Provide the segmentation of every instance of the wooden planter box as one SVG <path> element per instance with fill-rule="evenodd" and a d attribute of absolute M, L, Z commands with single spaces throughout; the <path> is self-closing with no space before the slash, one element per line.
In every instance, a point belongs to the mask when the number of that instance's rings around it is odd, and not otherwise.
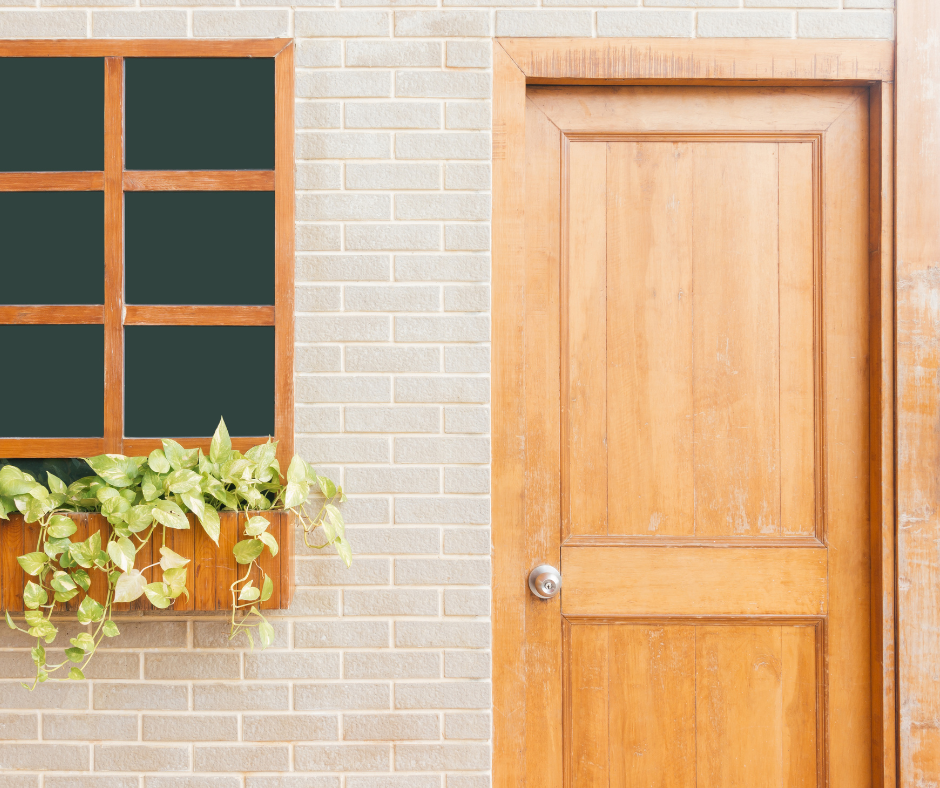
<path fill-rule="evenodd" d="M 259 513 L 271 522 L 269 531 L 276 539 L 280 549 L 273 558 L 266 547 L 260 563 L 274 582 L 274 591 L 270 599 L 260 605 L 262 609 L 283 609 L 289 606 L 293 588 L 292 557 L 293 547 L 292 514 L 282 511 L 241 513 L 220 512 L 221 530 L 218 547 L 208 538 L 193 514 L 189 514 L 190 530 L 166 529 L 167 547 L 191 561 L 187 566 L 187 587 L 189 598 L 182 594 L 168 610 L 202 612 L 230 610 L 232 599 L 229 588 L 234 580 L 244 574 L 246 567 L 237 564 L 232 553 L 233 545 L 242 538 L 246 519 Z M 35 551 L 39 530 L 37 524 L 25 524 L 22 515 L 10 515 L 10 521 L 0 520 L 0 606 L 6 611 L 19 612 L 24 610 L 22 592 L 27 578 L 15 558 L 20 555 Z M 101 532 L 102 546 L 106 545 L 110 526 L 102 514 L 75 513 L 69 515 L 79 528 L 72 541 L 84 541 L 96 530 Z M 159 560 L 160 537 L 158 532 L 138 554 L 136 564 L 140 569 Z M 106 583 L 102 572 L 93 572 L 90 594 L 97 601 L 103 603 L 106 597 Z M 114 605 L 115 611 L 151 611 L 157 609 L 143 596 L 133 602 Z M 76 610 L 85 594 L 81 593 L 60 607 L 65 610 Z M 162 572 L 158 566 L 144 572 L 149 582 L 161 580 Z M 261 588 L 260 574 L 253 569 L 255 587 Z"/>

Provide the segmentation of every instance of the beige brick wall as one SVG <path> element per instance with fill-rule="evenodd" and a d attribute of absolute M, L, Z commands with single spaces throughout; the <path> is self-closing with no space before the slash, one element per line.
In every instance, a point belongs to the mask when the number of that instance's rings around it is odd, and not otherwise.
<path fill-rule="evenodd" d="M 277 643 L 263 654 L 228 645 L 223 622 L 194 618 L 122 623 L 123 636 L 98 656 L 88 683 L 46 685 L 30 695 L 16 680 L 29 674 L 28 642 L 0 630 L 0 788 L 489 788 L 491 722 L 489 591 L 489 276 L 491 36 L 739 36 L 892 38 L 894 0 L 612 0 L 604 6 L 585 0 L 477 0 L 300 0 L 291 8 L 276 0 L 0 0 L 0 37 L 297 37 L 297 446 L 306 458 L 342 479 L 352 496 L 346 511 L 356 558 L 349 572 L 323 556 L 299 559 L 294 608 L 276 617 Z"/>

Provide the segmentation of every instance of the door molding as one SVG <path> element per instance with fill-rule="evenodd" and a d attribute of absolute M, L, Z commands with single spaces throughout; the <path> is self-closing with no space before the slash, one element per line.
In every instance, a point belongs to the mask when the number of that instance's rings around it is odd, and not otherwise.
<path fill-rule="evenodd" d="M 526 380 L 546 373 L 545 341 L 557 348 L 556 326 L 541 313 L 546 305 L 557 310 L 557 283 L 526 263 L 526 246 L 539 242 L 526 229 L 526 84 L 643 85 L 868 86 L 870 97 L 870 401 L 872 743 L 873 785 L 883 788 L 897 783 L 895 495 L 894 95 L 895 45 L 890 41 L 698 39 L 497 39 L 494 44 L 493 204 L 493 497 L 493 685 L 494 731 L 493 782 L 499 788 L 562 786 L 561 742 L 552 739 L 562 715 L 561 676 L 551 675 L 538 655 L 526 653 L 526 624 L 539 626 L 539 608 L 532 605 L 525 579 L 533 565 L 560 560 L 559 540 L 538 539 L 539 528 L 558 513 L 545 503 L 546 485 L 557 481 L 560 437 L 552 432 L 558 420 L 547 417 L 544 398 L 526 387 Z M 940 411 L 940 393 L 933 391 L 921 415 L 935 418 Z M 934 154 L 930 176 L 940 184 L 940 155 Z M 934 429 L 928 439 L 935 444 L 929 458 L 940 457 L 940 442 Z M 924 478 L 936 474 L 912 456 Z M 935 304 L 933 308 L 932 328 L 940 321 Z M 940 367 L 940 352 L 933 352 L 934 367 Z M 911 139 L 911 157 L 920 148 Z"/>

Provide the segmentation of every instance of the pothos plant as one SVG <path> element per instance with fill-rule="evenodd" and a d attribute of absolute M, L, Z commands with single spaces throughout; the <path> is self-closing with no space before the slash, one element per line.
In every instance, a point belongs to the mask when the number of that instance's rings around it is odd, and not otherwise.
<path fill-rule="evenodd" d="M 17 511 L 40 528 L 35 550 L 16 558 L 29 578 L 24 587 L 25 630 L 6 611 L 7 626 L 37 638 L 31 655 L 37 671 L 33 687 L 67 668 L 67 679 L 79 680 L 102 640 L 120 634 L 112 617 L 114 605 L 145 597 L 157 608 L 168 608 L 185 590 L 189 561 L 166 546 L 166 529 L 189 529 L 188 511 L 193 513 L 207 535 L 218 545 L 221 525 L 220 511 L 259 512 L 245 521 L 244 532 L 233 548 L 235 560 L 245 570 L 231 585 L 231 638 L 243 631 L 253 648 L 255 629 L 262 648 L 272 643 L 275 632 L 258 607 L 273 594 L 273 582 L 258 562 L 265 549 L 275 556 L 279 548 L 264 511 L 291 510 L 302 527 L 305 546 L 321 549 L 332 545 L 348 567 L 352 560 L 343 519 L 336 505 L 346 500 L 342 488 L 317 473 L 300 456 L 294 456 L 284 477 L 276 458 L 277 443 L 270 440 L 243 453 L 234 450 L 223 419 L 214 434 L 208 455 L 167 439 L 146 458 L 107 454 L 85 459 L 95 475 L 67 484 L 49 471 L 46 485 L 11 464 L 0 468 L 0 520 Z M 82 591 L 86 592 L 75 613 L 80 624 L 94 627 L 72 638 L 61 662 L 49 665 L 45 646 L 53 643 L 58 632 L 52 618 L 57 606 L 76 597 Z M 99 531 L 82 541 L 71 541 L 77 530 L 69 512 L 101 512 L 111 526 L 105 543 Z M 153 539 L 158 562 L 138 568 L 137 553 Z M 94 572 L 105 576 L 103 598 L 95 599 L 89 593 Z M 144 573 L 159 566 L 163 580 L 148 583 Z M 312 508 L 308 500 L 312 487 L 323 497 Z M 250 577 L 257 567 L 260 587 Z M 322 534 L 319 544 L 309 538 Z"/>

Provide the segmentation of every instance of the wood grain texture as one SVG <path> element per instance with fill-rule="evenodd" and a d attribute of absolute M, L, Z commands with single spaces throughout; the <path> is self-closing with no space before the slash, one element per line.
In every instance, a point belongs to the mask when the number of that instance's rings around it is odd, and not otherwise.
<path fill-rule="evenodd" d="M 823 547 L 778 548 L 634 547 L 564 547 L 562 551 L 564 587 L 562 607 L 564 615 L 684 616 L 759 615 L 822 616 L 827 613 L 827 550 Z"/>
<path fill-rule="evenodd" d="M 528 92 L 530 97 L 562 131 L 568 134 L 600 133 L 635 134 L 655 133 L 658 137 L 668 133 L 701 137 L 718 133 L 745 134 L 752 138 L 765 134 L 775 139 L 794 134 L 804 137 L 824 132 L 843 111 L 867 92 L 866 88 L 852 87 L 820 89 L 788 87 L 742 87 L 731 90 L 719 87 L 672 86 L 666 87 L 608 87 L 532 86 Z"/>
<path fill-rule="evenodd" d="M 0 597 L 4 611 L 20 611 L 24 610 L 22 595 L 25 579 L 25 574 L 16 560 L 18 556 L 32 551 L 34 547 L 26 545 L 24 537 L 23 518 L 19 515 L 11 515 L 9 520 L 0 522 Z"/>
<path fill-rule="evenodd" d="M 148 40 L 144 39 L 82 40 L 26 40 L 0 40 L 0 57 L 254 57 L 273 57 L 292 43 L 290 39 L 256 39 L 204 41 L 196 40 Z"/>
<path fill-rule="evenodd" d="M 238 512 L 220 512 L 221 523 L 217 549 L 213 558 L 214 567 L 216 608 L 221 611 L 230 610 L 233 603 L 232 584 L 244 575 L 246 567 L 237 564 L 231 556 L 234 546 L 242 537 L 243 527 L 240 527 Z"/>
<path fill-rule="evenodd" d="M 87 533 L 89 537 L 97 530 L 103 550 L 109 541 L 110 525 L 104 515 L 93 513 L 86 514 L 88 524 Z M 103 605 L 106 601 L 108 596 L 108 581 L 106 576 L 100 572 L 91 573 L 91 582 L 88 594 L 96 601 Z"/>
<path fill-rule="evenodd" d="M 275 434 L 278 440 L 278 458 L 282 469 L 286 470 L 294 453 L 294 408 L 295 404 L 294 377 L 295 227 L 294 95 L 294 48 L 292 42 L 280 50 L 275 61 L 275 210 L 276 218 L 275 281 L 276 297 L 275 320 Z M 293 591 L 293 538 L 288 538 L 282 544 L 281 566 L 285 579 L 280 596 L 280 605 L 285 608 L 289 606 Z"/>
<path fill-rule="evenodd" d="M 778 437 L 780 449 L 780 534 L 810 536 L 816 533 L 816 475 L 818 463 L 816 452 L 815 405 L 818 398 L 815 386 L 817 354 L 816 349 L 816 258 L 818 249 L 816 212 L 820 206 L 815 182 L 819 175 L 816 159 L 816 146 L 811 143 L 778 143 L 779 227 L 778 239 L 779 345 L 779 420 Z"/>
<path fill-rule="evenodd" d="M 100 438 L 80 438 L 70 439 L 48 438 L 2 438 L 0 442 L 0 457 L 13 458 L 60 458 L 89 457 L 104 453 L 104 441 Z"/>
<path fill-rule="evenodd" d="M 526 296 L 524 312 L 526 342 L 525 349 L 525 540 L 526 560 L 531 567 L 545 562 L 559 567 L 561 505 L 557 494 L 561 476 L 560 415 L 560 337 L 559 316 L 561 237 L 561 133 L 533 104 L 526 102 L 526 171 L 525 278 Z M 540 730 L 548 723 L 549 735 L 533 738 L 526 748 L 525 772 L 534 785 L 552 786 L 563 772 L 562 719 L 563 715 L 561 598 L 545 601 L 526 595 L 525 624 L 529 645 L 526 654 L 526 730 Z"/>
<path fill-rule="evenodd" d="M 872 627 L 872 712 L 873 716 L 872 751 L 873 782 L 877 785 L 895 785 L 897 778 L 897 720 L 895 580 L 895 404 L 894 365 L 895 361 L 894 174 L 894 86 L 888 82 L 872 86 L 870 104 L 870 169 L 871 199 L 870 239 L 871 359 L 871 495 L 872 582 L 871 597 Z"/>
<path fill-rule="evenodd" d="M 940 385 L 940 266 L 940 152 L 933 143 L 940 129 L 940 93 L 937 89 L 939 53 L 940 5 L 930 0 L 907 0 L 897 8 L 896 184 L 897 304 L 897 513 L 898 719 L 900 788 L 916 788 L 940 783 L 940 695 L 937 691 L 937 666 L 940 662 L 940 478 L 936 472 L 940 464 Z"/>
<path fill-rule="evenodd" d="M 105 311 L 103 306 L 85 305 L 51 305 L 23 306 L 0 306 L 0 325 L 79 324 L 103 324 Z"/>
<path fill-rule="evenodd" d="M 565 270 L 565 298 L 562 303 L 564 370 L 566 376 L 563 386 L 566 396 L 563 413 L 564 441 L 567 451 L 564 489 L 568 496 L 563 534 L 607 533 L 608 472 L 606 376 L 607 288 L 606 254 L 607 144 L 596 142 L 570 144 L 567 151 L 566 218 L 563 223 L 567 244 Z"/>
<path fill-rule="evenodd" d="M 689 145 L 678 143 L 625 142 L 608 144 L 607 183 L 607 397 L 611 404 L 607 414 L 609 533 L 681 535 L 694 533 L 692 356 L 693 310 L 691 223 L 693 204 L 691 153 Z"/>
<path fill-rule="evenodd" d="M 188 515 L 190 529 L 166 529 L 166 546 L 192 562 L 188 566 L 186 586 L 190 597 L 182 596 L 170 608 L 176 611 L 209 612 L 230 610 L 231 598 L 229 587 L 238 572 L 241 577 L 246 568 L 237 564 L 230 548 L 239 539 L 235 524 L 240 519 L 242 531 L 246 518 L 259 514 L 269 519 L 271 532 L 281 545 L 293 537 L 291 517 L 282 511 L 275 512 L 221 513 L 223 527 L 218 548 L 207 536 L 193 514 Z M 22 515 L 11 515 L 9 521 L 0 521 L 0 604 L 3 610 L 21 613 L 24 609 L 22 594 L 25 576 L 16 560 L 16 556 L 36 550 L 39 527 L 35 524 L 25 525 Z M 85 540 L 96 531 L 100 531 L 102 547 L 107 546 L 111 527 L 103 515 L 91 513 L 75 513 L 69 515 L 79 526 L 71 541 Z M 286 576 L 280 569 L 281 552 L 272 559 L 265 556 L 262 562 L 274 581 L 275 591 L 271 599 L 261 605 L 262 609 L 280 609 L 289 590 Z M 138 552 L 135 564 L 140 571 L 160 560 L 160 548 L 164 543 L 162 532 L 157 530 L 149 543 Z M 99 572 L 91 573 L 92 583 L 88 594 L 102 605 L 107 598 L 107 579 Z M 114 610 L 121 613 L 156 610 L 145 596 L 133 602 L 115 604 Z M 157 581 L 163 576 L 157 565 L 145 571 L 148 582 Z M 252 576 L 260 589 L 260 573 L 255 569 Z M 78 605 L 73 600 L 64 609 L 73 611 Z"/>
<path fill-rule="evenodd" d="M 203 529 L 195 521 L 195 517 L 190 517 L 190 530 L 193 534 L 194 550 L 193 571 L 194 593 L 194 609 L 205 610 L 214 610 L 218 609 L 217 594 L 217 580 L 216 575 L 217 555 L 220 548 L 215 545 Z M 225 601 L 230 601 L 230 597 L 226 592 Z"/>
<path fill-rule="evenodd" d="M 196 608 L 195 585 L 195 575 L 197 570 L 195 562 L 195 534 L 197 529 L 201 530 L 201 526 L 192 514 L 188 515 L 190 529 L 166 529 L 166 546 L 190 562 L 187 566 L 186 583 L 186 593 L 179 596 L 170 608 L 179 611 L 191 611 Z M 159 555 L 159 546 L 156 553 Z"/>
<path fill-rule="evenodd" d="M 700 535 L 747 535 L 776 534 L 779 530 L 780 501 L 779 366 L 779 325 L 777 249 L 778 225 L 777 145 L 772 143 L 704 143 L 695 145 L 693 187 L 696 197 L 692 229 L 695 326 L 693 337 L 695 532 Z"/>
<path fill-rule="evenodd" d="M 100 172 L 45 172 L 37 173 L 17 172 L 15 173 L 0 173 L 0 192 L 35 192 L 58 191 L 102 191 L 104 187 L 104 174 Z"/>
<path fill-rule="evenodd" d="M 609 634 L 607 626 L 566 626 L 568 645 L 565 676 L 566 686 L 566 714 L 568 729 L 566 733 L 567 779 L 565 788 L 607 788 L 610 784 L 609 759 Z"/>
<path fill-rule="evenodd" d="M 105 81 L 104 200 L 105 206 L 104 229 L 105 236 L 104 373 L 104 443 L 106 453 L 123 453 L 124 374 L 124 339 L 123 318 L 124 296 L 124 200 L 122 188 L 122 177 L 124 162 L 124 63 L 122 57 L 107 57 L 105 61 Z"/>
<path fill-rule="evenodd" d="M 838 554 L 831 564 L 844 588 L 834 598 L 840 612 L 829 609 L 830 622 L 837 618 L 836 627 L 816 623 L 818 616 L 792 618 L 785 627 L 771 617 L 753 616 L 755 626 L 780 628 L 778 652 L 783 665 L 796 664 L 800 679 L 789 680 L 783 671 L 774 701 L 782 716 L 773 720 L 774 752 L 765 769 L 748 776 L 752 784 L 844 786 L 867 783 L 866 769 L 874 768 L 874 785 L 891 785 L 891 704 L 892 614 L 891 455 L 892 332 L 891 328 L 890 179 L 890 120 L 875 107 L 875 88 L 890 103 L 890 85 L 883 84 L 871 89 L 871 125 L 887 139 L 870 142 L 864 133 L 845 131 L 854 124 L 868 125 L 869 88 L 838 87 L 815 94 L 805 88 L 740 89 L 737 96 L 749 95 L 763 105 L 752 113 L 736 114 L 721 110 L 707 131 L 727 142 L 744 142 L 731 137 L 750 127 L 750 143 L 771 142 L 778 148 L 781 190 L 793 194 L 780 196 L 779 217 L 795 231 L 789 238 L 779 237 L 781 327 L 803 320 L 804 331 L 780 339 L 781 367 L 798 382 L 780 389 L 780 420 L 795 419 L 801 426 L 793 453 L 781 449 L 780 474 L 786 462 L 796 468 L 799 483 L 789 492 L 781 485 L 779 534 L 765 536 L 768 547 L 789 539 L 807 549 L 820 549 L 832 535 L 822 528 L 825 523 L 834 530 Z M 569 92 L 570 107 L 562 109 L 561 88 L 532 87 L 528 93 L 533 102 L 572 142 L 622 143 L 622 133 L 634 134 L 631 144 L 653 141 L 639 137 L 644 134 L 677 135 L 664 141 L 680 144 L 705 141 L 696 137 L 709 113 L 698 108 L 696 91 L 650 120 L 637 111 L 638 103 L 607 101 L 594 86 Z M 805 466 L 807 434 L 805 415 L 807 370 L 805 321 L 807 204 L 803 199 L 807 186 L 804 148 L 818 145 L 825 136 L 827 148 L 848 143 L 847 150 L 814 166 L 825 177 L 811 185 L 827 204 L 813 208 L 814 264 L 829 266 L 828 251 L 837 243 L 840 252 L 831 258 L 840 271 L 813 279 L 815 319 L 819 334 L 813 338 L 823 374 L 814 369 L 816 474 L 811 502 L 792 491 L 807 488 Z M 545 727 L 533 730 L 539 715 L 526 711 L 525 723 L 512 727 L 503 723 L 525 705 L 519 701 L 531 692 L 514 687 L 500 687 L 500 681 L 526 674 L 523 663 L 500 669 L 500 646 L 522 663 L 530 646 L 524 624 L 494 643 L 494 697 L 514 701 L 502 719 L 496 706 L 497 746 L 494 761 L 494 780 L 505 786 L 526 783 L 526 742 L 553 736 Z M 494 519 L 495 566 L 515 566 L 514 570 L 494 575 L 494 622 L 500 611 L 498 596 L 505 600 L 521 596 L 515 586 L 529 569 L 519 518 Z M 494 151 L 494 186 L 500 173 L 519 175 L 507 159 L 518 146 L 519 134 L 508 133 L 499 115 L 499 95 L 525 100 L 518 69 L 503 61 L 507 80 L 499 82 L 500 56 L 497 52 Z M 495 262 L 501 252 L 518 254 L 520 234 L 510 232 L 501 240 L 496 231 L 497 222 L 505 229 L 526 218 L 516 183 L 515 213 L 500 217 L 498 192 L 494 192 L 494 276 L 500 278 Z M 523 475 L 495 480 L 506 504 L 526 507 Z M 527 437 L 517 421 L 503 431 L 504 451 L 515 458 L 526 452 L 525 444 L 513 443 Z M 496 415 L 506 403 L 518 403 L 518 388 L 499 391 L 494 384 L 494 456 L 500 451 Z M 502 362 L 524 378 L 525 371 L 514 366 L 525 357 L 525 327 Z M 518 318 L 514 310 L 526 302 L 526 291 L 508 289 L 504 300 L 508 325 Z M 558 79 L 570 78 L 580 67 L 574 59 L 556 58 Z M 602 618 L 581 615 L 571 627 L 618 621 L 616 613 Z M 817 81 L 846 79 L 844 62 L 820 75 Z M 940 755 L 931 761 L 925 746 L 919 765 L 922 775 L 940 764 Z M 599 542 L 625 538 L 613 533 L 572 537 L 574 541 L 594 539 Z M 806 529 L 805 511 L 815 506 L 820 530 Z M 713 617 L 715 628 L 733 629 L 741 624 L 733 618 Z M 729 646 L 736 671 L 749 648 Z M 563 565 L 566 599 L 573 594 L 570 567 Z M 830 506 L 827 496 L 838 478 L 840 500 Z M 500 341 L 494 324 L 494 365 L 498 367 Z M 516 550 L 500 553 L 500 521 L 510 532 L 502 534 L 503 544 Z M 857 486 L 870 482 L 881 488 L 876 496 Z M 876 573 L 885 591 L 868 582 L 868 572 Z M 844 669 L 847 674 L 826 687 L 831 674 Z M 842 732 L 827 743 L 831 730 L 848 721 Z M 617 550 L 632 551 L 640 544 L 617 543 Z M 841 386 L 829 386 L 831 374 L 842 375 Z M 797 515 L 785 515 L 789 500 L 797 505 Z M 752 710 L 743 710 L 739 720 L 756 719 Z M 500 740 L 500 731 L 513 730 L 518 736 Z M 608 779 L 613 786 L 617 782 L 611 761 Z M 833 446 L 846 455 L 832 462 Z M 722 105 L 712 97 L 703 97 L 702 104 Z M 927 338 L 938 331 L 923 329 L 923 341 L 929 346 Z M 507 102 L 505 109 L 509 116 L 520 111 Z M 867 760 L 867 747 L 874 767 L 856 763 Z M 782 163 L 790 154 L 795 166 L 789 168 Z M 869 176 L 877 195 L 866 192 Z M 869 529 L 869 513 L 880 529 Z M 550 48 L 572 42 L 543 42 Z M 702 543 L 714 541 L 703 534 L 695 538 Z M 851 51 L 855 41 L 837 44 Z M 870 220 L 858 222 L 859 208 Z M 661 619 L 643 626 L 663 627 Z M 858 644 L 871 642 L 871 654 Z M 867 430 L 873 435 L 870 444 L 864 440 Z M 843 158 L 857 156 L 849 167 Z M 725 76 L 728 85 L 742 82 Z M 528 425 L 523 408 L 516 411 Z M 821 52 L 833 42 L 820 42 Z M 673 42 L 655 42 L 668 49 Z M 802 46 L 816 50 L 816 41 Z M 621 747 L 614 759 L 628 752 Z M 664 542 L 683 538 L 663 536 Z M 832 353 L 839 355 L 830 369 Z M 685 88 L 671 88 L 673 96 Z M 839 649 L 839 660 L 830 658 Z M 754 745 L 761 750 L 763 738 Z"/>
<path fill-rule="evenodd" d="M 127 456 L 142 456 L 149 455 L 153 450 L 162 448 L 161 439 L 151 438 L 131 438 L 125 440 L 125 449 Z M 262 436 L 260 437 L 231 437 L 232 448 L 244 452 L 256 445 L 266 442 L 270 436 Z M 210 451 L 211 437 L 199 438 L 184 437 L 174 439 L 187 449 L 201 448 L 206 455 Z"/>
<path fill-rule="evenodd" d="M 218 325 L 229 326 L 252 325 L 275 325 L 276 306 L 270 306 L 163 305 L 126 305 L 124 325 Z"/>
<path fill-rule="evenodd" d="M 123 189 L 127 191 L 275 191 L 275 173 L 271 171 L 125 171 L 123 177 Z"/>
<path fill-rule="evenodd" d="M 767 626 L 705 627 L 696 629 L 697 785 L 709 788 L 737 785 L 753 788 L 810 788 L 817 785 L 815 733 L 816 711 L 816 682 L 812 670 L 815 658 L 813 629 Z"/>
<path fill-rule="evenodd" d="M 549 39 L 501 38 L 499 43 L 529 80 L 607 80 L 618 79 L 641 80 L 863 80 L 892 81 L 894 72 L 894 49 L 891 41 L 727 39 Z"/>
<path fill-rule="evenodd" d="M 529 593 L 522 579 L 529 570 L 525 528 L 526 444 L 519 438 L 525 434 L 525 321 L 522 306 L 525 302 L 525 156 L 525 77 L 497 42 L 493 48 L 494 63 L 493 198 L 492 253 L 493 279 L 500 284 L 493 289 L 492 364 L 492 435 L 493 586 L 492 601 L 494 745 L 494 788 L 517 788 L 526 784 L 526 690 L 527 644 L 525 624 Z M 550 734 L 547 727 L 531 733 L 533 743 Z M 561 785 L 559 774 L 550 785 Z"/>
<path fill-rule="evenodd" d="M 676 788 L 696 788 L 695 626 L 658 626 L 612 625 L 609 629 L 609 699 L 610 713 L 609 734 L 610 786 L 650 786 Z"/>
<path fill-rule="evenodd" d="M 869 432 L 870 428 L 869 265 L 868 102 L 861 96 L 828 129 L 823 154 L 825 182 L 838 185 L 838 190 L 829 187 L 824 208 L 823 349 L 824 354 L 823 423 L 825 454 L 825 539 L 829 547 L 830 591 L 827 633 L 829 706 L 831 718 L 842 721 L 831 726 L 828 740 L 830 788 L 847 788 L 871 782 L 871 759 L 858 756 L 871 750 L 870 646 L 871 642 L 870 593 L 871 573 Z"/>

